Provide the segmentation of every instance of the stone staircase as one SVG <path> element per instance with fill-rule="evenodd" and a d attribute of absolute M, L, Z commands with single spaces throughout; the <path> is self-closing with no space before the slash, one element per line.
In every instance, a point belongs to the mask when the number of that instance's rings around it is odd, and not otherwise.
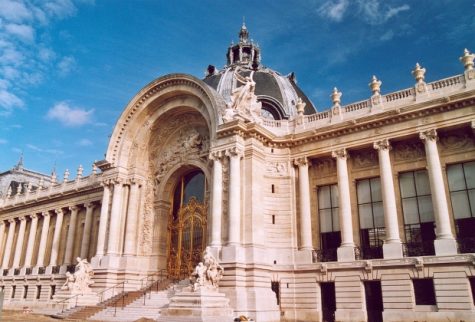
<path fill-rule="evenodd" d="M 54 315 L 53 317 L 61 319 L 89 320 L 112 321 L 135 321 L 142 317 L 149 317 L 153 311 L 155 320 L 157 317 L 157 309 L 153 310 L 151 306 L 153 301 L 160 303 L 159 299 L 165 295 L 168 304 L 168 298 L 166 295 L 171 282 L 166 280 L 156 282 L 141 290 L 135 291 L 131 291 L 119 294 L 103 302 L 93 306 L 89 306 L 75 307 Z M 145 301 L 147 307 L 140 307 L 139 303 L 144 303 L 144 295 Z M 134 303 L 131 307 L 130 314 L 127 308 Z M 124 319 L 119 318 L 124 314 Z M 165 292 L 161 295 L 155 295 L 163 292 Z M 95 317 L 100 315 L 100 319 Z M 142 311 L 145 315 L 142 316 Z"/>

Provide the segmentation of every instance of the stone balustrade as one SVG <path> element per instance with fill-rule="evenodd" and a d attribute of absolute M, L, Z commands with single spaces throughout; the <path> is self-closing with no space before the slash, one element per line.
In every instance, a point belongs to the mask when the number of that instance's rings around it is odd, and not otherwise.
<path fill-rule="evenodd" d="M 362 117 L 392 110 L 397 111 L 415 102 L 427 102 L 432 100 L 449 96 L 453 93 L 461 93 L 475 89 L 475 77 L 471 76 L 474 69 L 466 69 L 464 74 L 454 76 L 428 83 L 424 83 L 424 77 L 425 69 L 421 68 L 418 64 L 416 68 L 417 73 L 413 72 L 416 78 L 416 82 L 414 87 L 383 95 L 379 94 L 379 90 L 372 95 L 369 99 L 341 106 L 338 118 L 334 116 L 331 108 L 315 114 L 303 116 L 303 121 L 298 122 L 294 119 L 288 120 L 264 120 L 261 125 L 277 135 L 285 135 L 299 133 L 329 125 L 356 119 Z"/>
<path fill-rule="evenodd" d="M 101 173 L 92 173 L 91 175 L 83 177 L 79 176 L 77 178 L 60 182 L 51 183 L 51 185 L 47 187 L 40 187 L 33 191 L 28 191 L 24 193 L 11 196 L 6 196 L 2 199 L 0 199 L 0 210 L 23 204 L 33 203 L 38 201 L 50 199 L 56 196 L 60 196 L 75 193 L 82 190 L 89 190 L 100 187 L 102 175 Z"/>

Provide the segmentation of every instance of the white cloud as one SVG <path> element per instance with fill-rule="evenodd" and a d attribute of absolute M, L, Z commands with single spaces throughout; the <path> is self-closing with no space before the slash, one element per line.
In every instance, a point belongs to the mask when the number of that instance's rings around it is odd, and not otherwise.
<path fill-rule="evenodd" d="M 385 8 L 381 8 L 380 0 L 358 0 L 359 12 L 364 20 L 370 24 L 375 25 L 383 24 L 384 23 L 401 12 L 409 10 L 410 6 L 406 4 L 402 5 L 398 7 L 392 7 L 386 6 Z"/>
<path fill-rule="evenodd" d="M 56 104 L 48 110 L 46 117 L 51 120 L 57 120 L 61 122 L 63 126 L 74 127 L 81 126 L 91 122 L 92 115 L 94 111 L 93 109 L 89 110 L 86 110 L 82 108 L 74 107 L 70 107 L 68 103 L 63 101 Z"/>
<path fill-rule="evenodd" d="M 93 145 L 93 142 L 91 140 L 84 138 L 78 141 L 78 145 L 81 146 L 86 147 L 84 146 L 89 146 Z"/>
<path fill-rule="evenodd" d="M 23 107 L 24 103 L 22 99 L 21 99 L 17 96 L 9 91 L 5 89 L 0 89 L 0 106 L 3 107 L 4 111 L 5 112 L 1 114 L 9 114 L 12 110 L 13 108 L 18 107 Z"/>
<path fill-rule="evenodd" d="M 44 10 L 52 16 L 55 16 L 61 19 L 75 14 L 77 9 L 76 8 L 72 1 L 68 0 L 51 0 L 53 1 L 49 1 L 45 2 L 43 6 Z"/>
<path fill-rule="evenodd" d="M 388 31 L 384 33 L 384 34 L 380 36 L 380 40 L 382 41 L 386 41 L 390 40 L 394 37 L 394 33 L 393 30 L 388 30 Z"/>
<path fill-rule="evenodd" d="M 58 70 L 61 76 L 64 76 L 68 74 L 76 68 L 76 60 L 71 56 L 66 56 L 65 58 L 64 56 L 58 64 Z"/>
<path fill-rule="evenodd" d="M 27 7 L 25 3 L 21 1 L 3 0 L 0 3 L 0 17 L 10 21 L 19 22 L 32 19 L 32 12 Z"/>
<path fill-rule="evenodd" d="M 45 149 L 32 144 L 26 144 L 26 147 L 34 151 L 42 153 L 54 154 L 56 155 L 63 154 L 64 152 L 60 150 L 56 149 Z"/>
<path fill-rule="evenodd" d="M 5 139 L 1 139 L 0 137 L 0 143 L 1 145 L 6 144 L 9 142 Z"/>
<path fill-rule="evenodd" d="M 320 15 L 328 18 L 331 20 L 338 22 L 341 21 L 349 5 L 349 4 L 348 0 L 337 0 L 335 1 L 327 1 L 322 5 L 319 7 L 318 12 Z"/>
<path fill-rule="evenodd" d="M 33 42 L 35 37 L 35 32 L 33 28 L 31 26 L 23 24 L 19 24 L 9 23 L 11 24 L 6 24 L 5 27 L 6 32 L 15 37 L 23 41 L 29 42 Z"/>

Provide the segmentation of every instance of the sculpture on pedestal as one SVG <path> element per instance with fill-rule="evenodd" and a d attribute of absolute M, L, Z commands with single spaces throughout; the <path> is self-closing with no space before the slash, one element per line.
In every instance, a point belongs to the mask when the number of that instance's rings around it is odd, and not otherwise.
<path fill-rule="evenodd" d="M 76 270 L 74 274 L 72 274 L 69 272 L 66 273 L 66 281 L 61 288 L 63 290 L 68 290 L 72 293 L 91 293 L 90 285 L 93 285 L 92 277 L 94 273 L 91 266 L 87 261 L 87 259 L 82 259 L 77 256 L 77 261 Z"/>
<path fill-rule="evenodd" d="M 234 119 L 237 114 L 253 122 L 260 124 L 262 121 L 260 115 L 261 113 L 262 103 L 257 101 L 257 97 L 254 92 L 256 84 L 253 78 L 253 70 L 250 75 L 244 77 L 240 75 L 237 69 L 234 74 L 234 78 L 238 83 L 242 83 L 243 85 L 234 89 L 231 94 L 231 103 L 229 103 L 224 113 L 223 118 L 224 122 L 228 122 Z"/>
<path fill-rule="evenodd" d="M 207 247 L 204 252 L 202 257 L 203 261 L 198 264 L 193 272 L 190 277 L 190 280 L 192 284 L 192 290 L 197 291 L 201 289 L 213 290 L 217 290 L 219 286 L 219 283 L 223 276 L 224 269 L 219 264 L 217 260 L 211 253 L 209 247 Z"/>

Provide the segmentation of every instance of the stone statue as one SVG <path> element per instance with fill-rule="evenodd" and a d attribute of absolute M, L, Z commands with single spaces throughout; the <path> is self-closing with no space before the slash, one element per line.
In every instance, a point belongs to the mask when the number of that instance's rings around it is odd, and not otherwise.
<path fill-rule="evenodd" d="M 234 89 L 231 94 L 231 103 L 229 104 L 224 112 L 223 119 L 226 123 L 232 120 L 236 114 L 238 114 L 258 124 L 262 122 L 260 114 L 261 114 L 262 103 L 257 101 L 257 97 L 254 92 L 256 84 L 253 79 L 253 70 L 249 76 L 244 77 L 240 75 L 238 69 L 234 72 L 234 77 L 237 83 L 242 83 L 243 85 Z"/>
<path fill-rule="evenodd" d="M 222 279 L 224 270 L 219 264 L 216 258 L 212 254 L 208 246 L 203 253 L 203 261 L 198 264 L 192 274 L 190 278 L 192 285 L 192 291 L 198 291 L 199 289 L 216 290 L 218 289 L 220 280 Z"/>
<path fill-rule="evenodd" d="M 91 265 L 87 261 L 86 259 L 82 259 L 77 256 L 77 261 L 76 270 L 74 274 L 67 272 L 66 275 L 66 280 L 61 289 L 64 290 L 68 290 L 74 293 L 91 293 L 90 285 L 94 283 L 92 280 L 92 276 L 94 275 Z"/>

